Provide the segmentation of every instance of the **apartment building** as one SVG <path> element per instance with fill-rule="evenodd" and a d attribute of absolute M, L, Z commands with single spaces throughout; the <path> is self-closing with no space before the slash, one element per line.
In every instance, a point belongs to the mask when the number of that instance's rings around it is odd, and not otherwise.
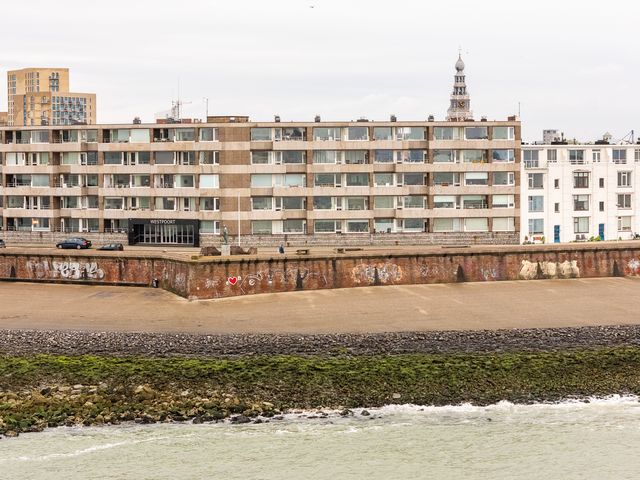
<path fill-rule="evenodd" d="M 8 108 L 6 124 L 10 126 L 70 125 L 77 124 L 96 124 L 96 95 L 92 93 L 74 93 L 69 91 L 69 68 L 28 68 L 19 70 L 12 70 L 7 73 L 7 104 Z"/>
<path fill-rule="evenodd" d="M 199 245 L 200 235 L 220 234 L 224 224 L 231 234 L 254 235 L 352 235 L 400 233 L 466 235 L 469 242 L 482 242 L 496 235 L 511 243 L 519 241 L 520 209 L 520 123 L 514 116 L 506 121 L 396 121 L 320 122 L 249 122 L 246 117 L 210 117 L 207 123 L 76 126 L 0 127 L 1 226 L 6 230 L 81 232 L 127 232 L 130 243 Z"/>
<path fill-rule="evenodd" d="M 522 166 L 523 178 L 521 189 L 523 203 L 522 212 L 521 242 L 528 241 L 552 243 L 578 241 L 598 237 L 603 240 L 628 239 L 636 232 L 640 232 L 640 190 L 636 186 L 640 178 L 640 144 L 627 144 L 613 145 L 604 143 L 577 145 L 556 144 L 546 145 L 522 145 Z"/>

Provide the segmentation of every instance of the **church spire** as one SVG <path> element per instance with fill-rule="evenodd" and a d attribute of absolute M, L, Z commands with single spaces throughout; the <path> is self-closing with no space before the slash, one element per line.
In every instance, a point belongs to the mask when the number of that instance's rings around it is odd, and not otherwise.
<path fill-rule="evenodd" d="M 459 53 L 459 57 L 455 65 L 456 73 L 454 79 L 454 84 L 453 91 L 450 98 L 450 105 L 447 114 L 447 120 L 453 121 L 473 120 L 473 115 L 470 109 L 470 98 L 466 87 L 464 70 L 465 66 L 464 62 L 461 57 L 461 53 Z"/>

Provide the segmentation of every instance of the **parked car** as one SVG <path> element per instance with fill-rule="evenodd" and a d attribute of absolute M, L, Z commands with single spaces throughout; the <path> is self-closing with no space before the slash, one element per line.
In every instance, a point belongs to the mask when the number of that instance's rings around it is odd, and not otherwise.
<path fill-rule="evenodd" d="M 0 248 L 6 248 L 6 244 L 4 240 L 2 239 L 0 239 Z"/>
<path fill-rule="evenodd" d="M 112 251 L 123 251 L 124 247 L 122 243 L 109 243 L 111 244 L 106 244 L 98 248 L 97 250 Z"/>
<path fill-rule="evenodd" d="M 56 247 L 60 249 L 71 249 L 69 248 L 78 249 L 86 249 L 90 248 L 92 244 L 91 241 L 81 237 L 72 237 L 65 240 L 56 244 Z"/>

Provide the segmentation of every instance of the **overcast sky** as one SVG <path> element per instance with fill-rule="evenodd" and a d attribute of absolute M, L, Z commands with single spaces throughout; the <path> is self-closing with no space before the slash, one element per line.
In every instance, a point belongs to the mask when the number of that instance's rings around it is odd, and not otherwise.
<path fill-rule="evenodd" d="M 284 120 L 311 121 L 316 113 L 326 120 L 351 120 L 361 116 L 384 121 L 393 113 L 400 119 L 421 120 L 432 114 L 439 120 L 445 117 L 459 45 L 462 49 L 475 118 L 503 119 L 521 109 L 525 141 L 540 139 L 543 128 L 559 128 L 570 138 L 594 140 L 609 130 L 617 140 L 635 128 L 640 135 L 638 84 L 640 77 L 640 37 L 637 31 L 640 2 L 623 1 L 475 0 L 428 1 L 391 0 L 207 0 L 111 0 L 103 3 L 84 0 L 24 0 L 3 3 L 0 27 L 5 41 L 0 56 L 2 91 L 6 92 L 6 70 L 34 66 L 70 67 L 72 91 L 97 93 L 99 123 L 130 122 L 136 115 L 149 123 L 157 112 L 167 111 L 180 90 L 185 116 L 204 117 L 205 97 L 209 98 L 209 114 L 248 115 L 254 120 L 271 120 L 276 113 Z M 2 95 L 0 108 L 6 111 L 6 96 Z"/>

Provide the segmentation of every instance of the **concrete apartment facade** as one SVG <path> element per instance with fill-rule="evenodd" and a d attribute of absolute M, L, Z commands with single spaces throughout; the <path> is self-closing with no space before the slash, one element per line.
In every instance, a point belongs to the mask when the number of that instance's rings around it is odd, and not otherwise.
<path fill-rule="evenodd" d="M 69 91 L 69 68 L 27 68 L 26 69 L 7 71 L 7 100 L 6 124 L 10 126 L 70 125 L 77 124 L 96 124 L 96 95 L 92 93 L 74 93 Z"/>
<path fill-rule="evenodd" d="M 332 122 L 250 122 L 244 117 L 210 117 L 207 123 L 101 125 L 90 126 L 0 127 L 1 184 L 1 225 L 4 230 L 47 232 L 119 232 L 133 243 L 198 245 L 202 239 L 220 234 L 225 225 L 231 237 L 239 233 L 256 237 L 305 236 L 328 239 L 342 236 L 363 237 L 413 233 L 426 241 L 435 236 L 442 242 L 454 237 L 468 243 L 518 243 L 520 236 L 520 122 L 513 116 L 508 121 Z"/>
<path fill-rule="evenodd" d="M 640 190 L 636 187 L 640 179 L 640 144 L 589 144 L 577 145 L 548 144 L 544 145 L 523 145 L 521 196 L 523 204 L 521 211 L 522 224 L 520 241 L 555 243 L 586 240 L 596 236 L 606 240 L 627 239 L 640 232 Z"/>

